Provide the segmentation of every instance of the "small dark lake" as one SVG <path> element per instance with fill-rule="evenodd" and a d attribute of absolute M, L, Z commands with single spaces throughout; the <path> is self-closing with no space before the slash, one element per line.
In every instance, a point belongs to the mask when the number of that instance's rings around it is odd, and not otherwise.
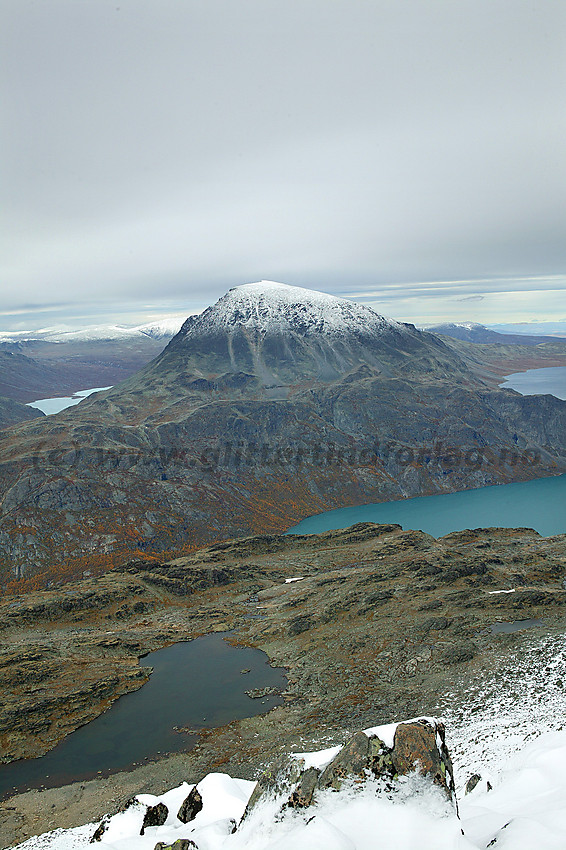
<path fill-rule="evenodd" d="M 526 629 L 545 625 L 543 621 L 534 619 L 526 619 L 509 622 L 499 622 L 491 625 L 490 629 L 493 634 L 507 634 Z"/>
<path fill-rule="evenodd" d="M 179 643 L 151 653 L 141 660 L 141 665 L 154 667 L 149 681 L 138 690 L 120 697 L 107 712 L 74 732 L 43 757 L 18 761 L 0 767 L 0 799 L 7 797 L 10 791 L 44 786 L 53 787 L 129 768 L 134 764 L 161 754 L 188 750 L 195 744 L 198 736 L 174 731 L 174 727 L 185 727 L 195 730 L 222 726 L 234 720 L 265 713 L 284 701 L 277 694 L 251 699 L 244 691 L 271 687 L 283 690 L 287 684 L 283 669 L 269 667 L 266 653 L 251 648 L 231 646 L 225 639 L 226 634 L 211 634 L 186 642 Z"/>

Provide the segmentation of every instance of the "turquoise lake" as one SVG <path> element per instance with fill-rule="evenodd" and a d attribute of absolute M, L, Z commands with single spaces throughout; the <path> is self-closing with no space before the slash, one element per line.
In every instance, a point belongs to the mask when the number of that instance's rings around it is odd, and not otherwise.
<path fill-rule="evenodd" d="M 436 537 L 467 528 L 488 527 L 531 527 L 544 536 L 566 533 L 566 474 L 528 482 L 479 488 L 467 491 L 338 509 L 307 518 L 288 530 L 286 534 L 311 534 L 348 527 L 358 522 L 398 523 L 405 529 L 422 530 Z M 566 400 L 566 367 L 550 367 L 509 375 L 501 387 L 513 389 L 524 395 L 549 393 Z"/>
<path fill-rule="evenodd" d="M 358 522 L 398 523 L 405 529 L 415 529 L 424 531 L 436 537 L 467 528 L 488 527 L 531 527 L 544 536 L 566 533 L 566 474 L 527 482 L 486 487 L 454 493 L 430 496 L 337 509 L 307 518 L 288 530 L 286 534 L 310 534 L 348 527 Z"/>

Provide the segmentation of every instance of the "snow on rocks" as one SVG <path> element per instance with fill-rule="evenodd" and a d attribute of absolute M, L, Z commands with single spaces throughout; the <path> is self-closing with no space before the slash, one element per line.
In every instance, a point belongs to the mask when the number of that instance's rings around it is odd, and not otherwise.
<path fill-rule="evenodd" d="M 290 761 L 295 787 L 304 797 L 293 802 L 289 796 L 289 786 L 274 779 L 272 792 L 259 795 L 251 808 L 248 802 L 257 784 L 216 773 L 210 774 L 194 787 L 185 783 L 161 796 L 141 795 L 124 811 L 107 819 L 97 846 L 102 850 L 267 850 L 425 850 L 486 850 L 489 846 L 504 850 L 565 849 L 566 841 L 566 730 L 548 732 L 501 759 L 502 728 L 494 734 L 493 714 L 476 712 L 476 725 L 466 732 L 467 723 L 452 730 L 463 748 L 470 748 L 465 735 L 474 736 L 482 725 L 495 751 L 485 764 L 480 764 L 481 777 L 459 801 L 460 819 L 445 790 L 416 769 L 385 783 L 383 777 L 363 770 L 363 749 L 379 739 L 381 755 L 390 755 L 407 731 L 430 730 L 426 747 L 442 758 L 442 727 L 432 717 L 379 726 L 358 733 L 344 746 L 295 755 Z M 26 841 L 17 850 L 86 850 L 97 825 L 91 824 L 77 828 L 52 832 Z M 319 779 L 332 764 L 346 763 L 345 751 L 355 738 L 355 746 L 349 746 L 354 775 L 341 775 L 338 791 L 332 786 L 320 788 Z M 148 808 L 160 806 L 167 809 L 167 818 L 159 825 L 146 827 L 143 836 L 139 836 Z M 202 804 L 191 807 L 192 818 L 184 824 L 177 815 L 190 797 L 194 803 L 200 796 Z M 459 780 L 464 783 L 468 765 L 462 764 Z M 491 769 L 499 756 L 498 771 Z M 421 748 L 419 762 L 426 756 Z M 413 767 L 413 750 L 408 766 Z M 490 775 L 492 791 L 485 777 Z"/>

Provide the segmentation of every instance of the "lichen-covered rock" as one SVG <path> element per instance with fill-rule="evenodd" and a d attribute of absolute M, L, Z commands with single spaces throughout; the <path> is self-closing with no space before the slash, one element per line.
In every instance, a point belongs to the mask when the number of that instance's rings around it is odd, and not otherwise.
<path fill-rule="evenodd" d="M 190 792 L 181 805 L 177 814 L 177 818 L 183 823 L 187 823 L 193 820 L 203 807 L 203 799 L 195 784 Z"/>
<path fill-rule="evenodd" d="M 178 839 L 172 844 L 167 846 L 164 842 L 159 842 L 155 845 L 154 850 L 198 850 L 198 846 L 190 839 Z"/>
<path fill-rule="evenodd" d="M 436 729 L 425 720 L 419 720 L 414 723 L 400 723 L 396 730 L 391 756 L 396 773 L 401 774 L 409 773 L 416 769 L 423 773 L 429 774 L 437 785 L 446 786 L 446 767 L 442 760 L 436 738 Z"/>
<path fill-rule="evenodd" d="M 140 832 L 140 835 L 144 835 L 146 828 L 163 825 L 166 821 L 168 816 L 168 807 L 163 803 L 159 802 L 154 806 L 149 806 L 146 811 Z"/>
<path fill-rule="evenodd" d="M 312 803 L 315 790 L 317 788 L 320 771 L 316 768 L 312 767 L 303 772 L 297 785 L 291 794 L 287 802 L 287 806 L 291 808 L 301 808 L 309 806 Z"/>
<path fill-rule="evenodd" d="M 324 770 L 320 776 L 318 782 L 318 788 L 331 788 L 339 789 L 344 779 L 349 776 L 363 776 L 364 772 L 368 767 L 369 738 L 362 732 L 358 732 L 345 744 L 336 756 Z"/>
<path fill-rule="evenodd" d="M 369 740 L 368 759 L 368 768 L 374 776 L 384 778 L 393 778 L 396 773 L 392 758 L 392 752 L 378 736 L 371 736 Z"/>
<path fill-rule="evenodd" d="M 284 757 L 263 772 L 258 779 L 253 792 L 249 799 L 240 823 L 246 819 L 259 800 L 265 796 L 269 796 L 273 797 L 286 791 L 300 781 L 303 774 L 300 768 L 300 762 L 294 759 Z"/>

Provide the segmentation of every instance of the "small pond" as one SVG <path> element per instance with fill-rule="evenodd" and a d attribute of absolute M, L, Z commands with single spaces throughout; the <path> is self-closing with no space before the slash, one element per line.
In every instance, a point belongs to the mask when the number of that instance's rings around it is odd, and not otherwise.
<path fill-rule="evenodd" d="M 81 390 L 77 390 L 72 396 L 66 397 L 56 397 L 39 399 L 26 405 L 40 410 L 47 415 L 52 415 L 58 413 L 67 408 L 78 404 L 92 394 L 113 388 L 109 386 L 107 387 L 100 387 Z"/>
<path fill-rule="evenodd" d="M 545 625 L 543 621 L 534 619 L 525 619 L 521 620 L 508 622 L 499 622 L 491 625 L 491 632 L 494 634 L 511 633 L 522 630 L 535 627 L 541 626 Z"/>
<path fill-rule="evenodd" d="M 225 633 L 207 635 L 191 641 L 179 643 L 151 653 L 141 660 L 141 665 L 154 667 L 149 681 L 138 690 L 120 697 L 108 711 L 69 735 L 57 746 L 43 757 L 18 761 L 0 767 L 0 799 L 7 797 L 10 791 L 44 786 L 55 787 L 128 768 L 135 764 L 162 754 L 190 749 L 197 742 L 197 735 L 179 731 L 180 727 L 196 730 L 222 726 L 232 721 L 265 713 L 284 701 L 277 693 L 254 699 L 244 691 L 265 688 L 285 689 L 287 682 L 283 670 L 269 666 L 267 654 L 255 649 L 230 646 Z"/>

